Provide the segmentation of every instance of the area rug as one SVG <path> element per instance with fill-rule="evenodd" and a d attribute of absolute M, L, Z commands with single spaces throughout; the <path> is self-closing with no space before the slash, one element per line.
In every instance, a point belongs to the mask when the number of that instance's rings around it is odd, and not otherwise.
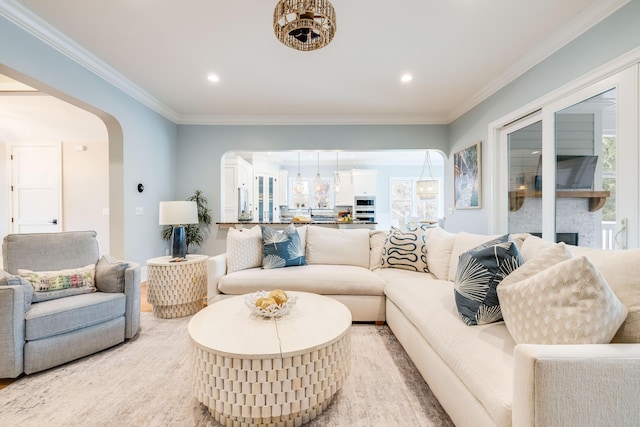
<path fill-rule="evenodd" d="M 21 378 L 0 391 L 0 425 L 28 427 L 33 426 L 219 426 L 204 407 L 194 398 L 190 380 L 188 322 L 190 318 L 172 319 L 157 319 L 150 313 L 141 313 L 141 330 L 136 338 L 113 348 L 62 366 Z M 451 421 L 387 326 L 354 324 L 352 328 L 352 363 L 349 377 L 328 408 L 318 417 L 306 425 L 315 427 L 348 426 L 454 426 Z"/>

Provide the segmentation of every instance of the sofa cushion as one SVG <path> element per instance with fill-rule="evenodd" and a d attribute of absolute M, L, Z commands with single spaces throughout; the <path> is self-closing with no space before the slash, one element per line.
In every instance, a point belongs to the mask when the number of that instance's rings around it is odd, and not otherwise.
<path fill-rule="evenodd" d="M 456 234 L 454 243 L 451 252 L 451 257 L 449 265 L 448 281 L 455 281 L 460 255 L 485 243 L 501 237 L 501 235 L 483 235 L 464 232 L 460 232 Z"/>
<path fill-rule="evenodd" d="M 370 230 L 370 259 L 369 266 L 370 270 L 374 270 L 380 268 L 382 255 L 384 246 L 388 233 L 384 231 L 380 230 Z"/>
<path fill-rule="evenodd" d="M 52 291 L 70 288 L 80 288 L 84 287 L 91 288 L 95 288 L 95 264 L 90 264 L 83 267 L 71 269 L 67 269 L 55 271 L 33 271 L 25 269 L 17 269 L 18 274 L 30 281 L 34 288 L 35 292 L 41 292 Z"/>
<path fill-rule="evenodd" d="M 522 259 L 514 242 L 508 240 L 508 236 L 504 235 L 481 245 L 460 255 L 460 260 L 455 281 L 455 300 L 462 320 L 469 325 L 485 324 L 497 321 L 502 319 L 496 288 L 502 279 L 522 264 Z"/>
<path fill-rule="evenodd" d="M 96 264 L 100 255 L 95 231 L 72 231 L 56 233 L 41 233 L 9 234 L 3 238 L 3 268 L 11 274 L 17 274 L 17 268 L 27 269 L 35 271 L 47 271 L 77 268 L 91 264 Z"/>
<path fill-rule="evenodd" d="M 499 292 L 505 323 L 516 343 L 545 344 L 602 344 L 610 342 L 627 315 L 627 309 L 614 294 L 604 278 L 585 256 L 567 260 L 546 269 L 522 281 L 500 288 Z"/>
<path fill-rule="evenodd" d="M 308 264 L 349 265 L 363 267 L 369 269 L 369 251 L 370 253 L 369 233 L 369 229 L 335 229 L 316 226 L 308 226 L 306 240 L 306 260 Z"/>
<path fill-rule="evenodd" d="M 543 239 L 537 236 L 530 236 L 524 241 L 520 250 L 522 256 L 525 262 L 533 258 L 539 254 L 541 250 L 554 245 L 554 243 Z"/>
<path fill-rule="evenodd" d="M 221 277 L 218 283 L 219 290 L 225 294 L 239 295 L 262 290 L 282 289 L 286 291 L 302 291 L 328 295 L 384 295 L 384 281 L 367 268 L 342 265 L 316 265 L 297 266 L 280 269 L 265 270 L 259 269 L 251 269 L 239 271 Z"/>
<path fill-rule="evenodd" d="M 266 226 L 262 226 L 263 253 L 262 266 L 265 269 L 281 268 L 282 267 L 306 265 L 305 251 L 295 227 L 293 224 L 289 224 L 284 230 L 279 230 Z"/>
<path fill-rule="evenodd" d="M 426 226 L 408 230 L 401 230 L 392 226 L 388 236 L 384 244 L 381 261 L 381 267 L 386 268 L 396 268 L 425 273 L 428 272 L 426 256 Z"/>
<path fill-rule="evenodd" d="M 98 291 L 103 292 L 111 292 L 120 293 L 124 292 L 124 287 L 125 283 L 124 272 L 129 266 L 129 262 L 120 261 L 108 255 L 103 255 L 96 264 L 95 285 Z"/>
<path fill-rule="evenodd" d="M 503 322 L 481 325 L 470 328 L 460 321 L 455 303 L 452 295 L 454 290 L 452 282 L 432 279 L 429 273 L 425 274 L 393 269 L 379 269 L 376 274 L 384 273 L 388 281 L 385 290 L 388 301 L 396 305 L 416 328 L 433 349 L 476 397 L 495 421 L 496 425 L 506 426 L 511 425 L 512 419 L 511 415 L 513 386 L 513 351 L 515 344 Z"/>
<path fill-rule="evenodd" d="M 263 251 L 262 232 L 260 225 L 257 225 L 249 229 L 238 230 L 234 228 L 229 228 L 226 241 L 227 267 L 227 271 L 232 272 L 250 268 L 260 267 L 262 264 Z"/>
<path fill-rule="evenodd" d="M 25 312 L 30 309 L 34 292 L 32 284 L 29 281 L 22 277 L 17 275 L 12 275 L 0 269 L 0 286 L 22 286 L 23 291 L 24 303 L 24 310 Z"/>
<path fill-rule="evenodd" d="M 31 308 L 25 315 L 25 336 L 28 341 L 49 337 L 84 328 L 123 316 L 125 312 L 126 298 L 124 294 L 95 292 L 95 293 L 72 296 L 33 304 Z"/>
<path fill-rule="evenodd" d="M 426 244 L 427 256 L 426 254 L 428 270 L 432 273 L 439 279 L 444 280 L 448 280 L 451 256 L 452 249 L 456 238 L 456 234 L 447 232 L 441 228 L 437 227 L 431 231 Z"/>

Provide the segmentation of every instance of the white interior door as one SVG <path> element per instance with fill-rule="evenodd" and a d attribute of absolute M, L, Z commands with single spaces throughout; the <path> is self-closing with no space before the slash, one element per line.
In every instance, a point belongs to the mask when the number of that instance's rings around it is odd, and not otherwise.
<path fill-rule="evenodd" d="M 55 145 L 14 145 L 11 149 L 11 159 L 12 177 L 11 188 L 12 192 L 11 215 L 11 233 L 58 232 L 62 230 L 61 193 L 61 144 Z"/>

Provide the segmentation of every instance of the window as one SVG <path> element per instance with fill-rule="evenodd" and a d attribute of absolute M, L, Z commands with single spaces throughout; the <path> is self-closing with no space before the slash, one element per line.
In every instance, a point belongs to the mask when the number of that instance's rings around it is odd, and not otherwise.
<path fill-rule="evenodd" d="M 309 181 L 306 180 L 300 181 L 300 188 L 294 188 L 294 186 L 299 183 L 294 179 L 290 179 L 289 189 L 291 197 L 289 198 L 290 202 L 290 208 L 301 209 L 305 209 L 309 207 Z"/>
<path fill-rule="evenodd" d="M 320 189 L 318 192 L 314 187 L 314 183 L 309 180 L 301 180 L 302 186 L 297 192 L 294 187 L 296 180 L 292 178 L 289 181 L 290 200 L 291 200 L 289 208 L 294 209 L 306 209 L 310 208 L 314 209 L 321 208 L 333 208 L 334 203 L 333 180 L 322 180 Z"/>
<path fill-rule="evenodd" d="M 396 223 L 401 224 L 405 222 L 406 217 L 417 217 L 423 220 L 432 220 L 436 221 L 440 215 L 440 198 L 424 200 L 419 199 L 416 195 L 416 182 L 419 178 L 408 178 L 390 178 L 390 188 L 389 195 L 391 224 Z"/>

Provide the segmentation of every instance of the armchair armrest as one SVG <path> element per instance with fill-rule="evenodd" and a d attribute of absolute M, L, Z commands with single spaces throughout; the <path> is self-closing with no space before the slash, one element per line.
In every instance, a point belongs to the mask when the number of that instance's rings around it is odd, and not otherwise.
<path fill-rule="evenodd" d="M 600 425 L 633 426 L 638 425 L 640 418 L 640 406 L 637 399 L 640 394 L 640 344 L 551 345 L 540 345 L 523 344 L 516 346 L 514 353 L 514 385 L 512 418 L 514 427 L 559 425 L 566 426 L 596 426 Z"/>
<path fill-rule="evenodd" d="M 216 295 L 220 293 L 218 289 L 218 282 L 220 278 L 226 274 L 226 254 L 222 254 L 210 257 L 207 261 L 207 271 L 208 275 L 207 292 L 207 303 L 211 304 L 213 299 Z"/>
<path fill-rule="evenodd" d="M 23 351 L 25 343 L 25 318 L 24 291 L 22 286 L 0 286 L 0 378 L 15 378 L 23 372 L 24 360 Z"/>
<path fill-rule="evenodd" d="M 125 281 L 124 292 L 126 296 L 125 321 L 125 338 L 128 339 L 133 338 L 138 332 L 140 324 L 140 303 L 141 281 L 141 273 L 140 264 L 133 262 L 129 262 L 129 267 L 125 270 L 124 275 Z"/>

